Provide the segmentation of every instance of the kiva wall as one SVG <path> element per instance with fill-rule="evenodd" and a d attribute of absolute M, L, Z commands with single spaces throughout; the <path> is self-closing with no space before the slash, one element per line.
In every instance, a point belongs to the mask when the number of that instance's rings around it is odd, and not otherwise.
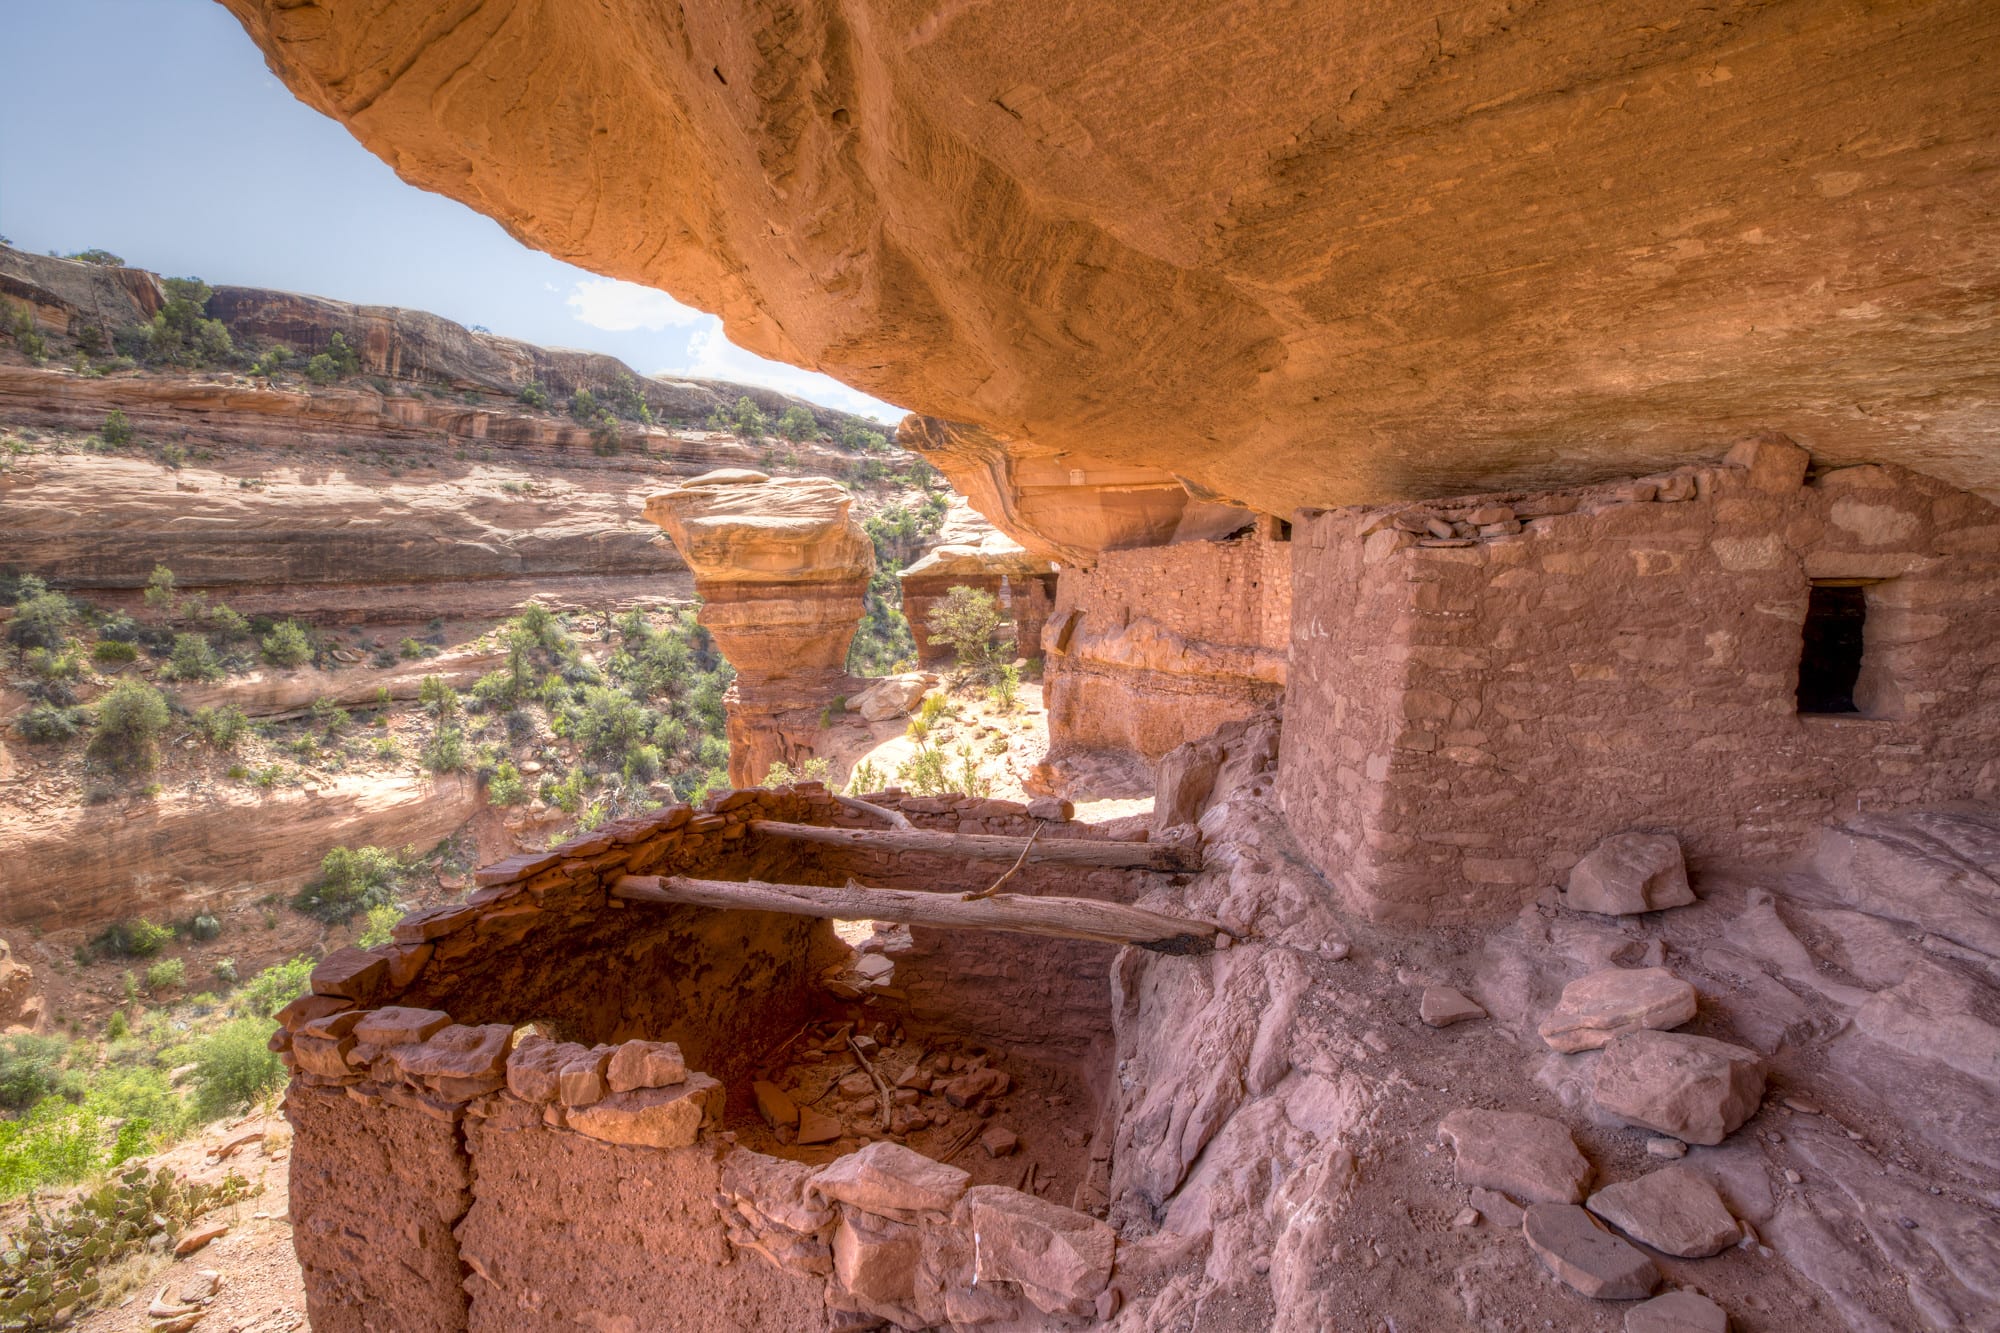
<path fill-rule="evenodd" d="M 1051 756 L 1093 749 L 1126 750 L 1155 761 L 1172 748 L 1274 704 L 1283 695 L 1292 597 L 1292 549 L 1264 524 L 1255 532 L 1234 539 L 1105 552 L 1094 569 L 1063 569 L 1043 640 Z"/>
<path fill-rule="evenodd" d="M 1775 859 L 1799 852 L 1819 824 L 1857 811 L 1994 795 L 2000 778 L 2000 512 L 1981 498 L 1898 468 L 1867 466 L 1832 471 L 1807 484 L 1808 456 L 1790 442 L 1770 437 L 1739 446 L 1724 463 L 1614 486 L 1401 508 L 1303 513 L 1297 526 L 1294 621 L 1280 792 L 1291 828 L 1356 909 L 1381 919 L 1421 922 L 1503 913 L 1555 882 L 1601 837 L 1633 828 L 1676 833 L 1694 861 Z M 1796 695 L 1807 603 L 1814 581 L 1862 583 L 1867 615 L 1857 714 L 1800 715 Z"/>

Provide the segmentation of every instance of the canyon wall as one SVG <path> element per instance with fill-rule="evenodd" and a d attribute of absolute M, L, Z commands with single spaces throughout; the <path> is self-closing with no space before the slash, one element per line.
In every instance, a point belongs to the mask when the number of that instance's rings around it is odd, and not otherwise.
<path fill-rule="evenodd" d="M 1446 506 L 1301 514 L 1293 549 L 1295 605 L 1280 794 L 1291 827 L 1352 908 L 1378 918 L 1418 923 L 1505 914 L 1554 883 L 1604 835 L 1638 828 L 1677 834 L 1696 863 L 1778 859 L 1805 849 L 1820 824 L 1860 812 L 2000 794 L 2000 692 L 2000 510 L 1978 497 L 1898 468 L 1865 465 L 1809 475 L 1806 451 L 1779 438 L 1741 444 L 1721 465 L 1692 467 L 1616 487 L 1475 497 Z M 1798 692 L 1809 602 L 1814 587 L 1859 587 L 1865 598 L 1864 647 L 1850 713 L 1803 713 Z"/>
<path fill-rule="evenodd" d="M 1228 540 L 1188 542 L 1104 553 L 1092 569 L 1063 569 L 1042 643 L 1052 759 L 1079 750 L 1120 750 L 1154 762 L 1174 747 L 1271 706 L 1283 695 L 1292 604 L 1292 553 L 1277 524 L 1262 519 L 1250 532 Z"/>

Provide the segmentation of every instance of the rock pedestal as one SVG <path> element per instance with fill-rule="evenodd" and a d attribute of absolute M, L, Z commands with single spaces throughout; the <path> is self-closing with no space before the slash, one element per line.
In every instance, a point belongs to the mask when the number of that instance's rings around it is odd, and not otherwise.
<path fill-rule="evenodd" d="M 747 469 L 708 473 L 648 499 L 645 516 L 665 529 L 692 570 L 703 603 L 699 618 L 738 675 L 727 697 L 731 783 L 756 786 L 776 761 L 798 765 L 815 754 L 823 710 L 850 687 L 844 664 L 851 639 L 865 611 L 864 592 L 874 566 L 872 543 L 850 514 L 852 497 L 842 485 L 824 478 L 775 479 Z"/>

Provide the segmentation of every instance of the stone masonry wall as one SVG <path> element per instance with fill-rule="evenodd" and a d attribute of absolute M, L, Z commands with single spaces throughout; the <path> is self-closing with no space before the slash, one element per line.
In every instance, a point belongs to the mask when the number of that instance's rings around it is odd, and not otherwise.
<path fill-rule="evenodd" d="M 1819 824 L 1857 811 L 1993 795 L 2000 778 L 2000 511 L 1979 498 L 1902 469 L 1868 466 L 1829 471 L 1807 485 L 1808 456 L 1790 442 L 1770 437 L 1741 445 L 1723 462 L 1620 485 L 1378 510 L 1301 514 L 1281 796 L 1293 830 L 1354 907 L 1379 918 L 1421 922 L 1503 913 L 1555 882 L 1601 837 L 1631 828 L 1674 832 L 1696 861 L 1777 859 L 1800 851 Z M 1813 580 L 1866 581 L 1866 648 L 1855 715 L 1800 716 L 1795 695 L 1808 596 Z"/>
<path fill-rule="evenodd" d="M 1180 744 L 1268 707 L 1283 695 L 1292 600 L 1291 545 L 1262 532 L 1232 539 L 1105 552 L 1093 569 L 1063 569 L 1043 640 L 1051 756 L 1095 748 L 1130 751 L 1152 762 Z"/>
<path fill-rule="evenodd" d="M 848 869 L 800 857 L 797 845 L 755 834 L 752 821 L 855 822 L 816 782 L 795 787 L 719 794 L 697 811 L 682 805 L 614 824 L 548 853 L 518 856 L 479 871 L 467 901 L 407 916 L 379 950 L 339 949 L 314 969 L 311 992 L 283 1010 L 273 1045 L 294 1071 L 285 1106 L 295 1128 L 295 1236 L 316 1328 L 461 1331 L 581 1325 L 602 1329 L 783 1330 L 865 1326 L 871 1316 L 907 1329 L 1004 1323 L 1050 1329 L 1081 1328 L 1110 1280 L 1116 1236 L 1097 1219 L 1006 1187 L 969 1187 L 969 1176 L 885 1139 L 816 1168 L 735 1148 L 724 1130 L 729 1085 L 790 1034 L 825 963 L 844 954 L 823 922 L 777 914 L 626 904 L 606 892 L 621 873 L 811 880 Z M 926 827 L 1023 833 L 1035 823 L 1014 803 L 925 800 L 890 792 L 876 796 Z M 882 874 L 949 889 L 970 881 L 949 867 L 887 864 Z M 1132 887 L 1106 878 L 1097 888 L 1119 896 Z M 1023 881 L 1040 888 L 1045 868 L 1027 867 Z M 1108 1006 L 1102 990 L 1091 1000 L 1095 1024 Z M 1060 983 L 1041 1002 L 1071 1003 Z"/>

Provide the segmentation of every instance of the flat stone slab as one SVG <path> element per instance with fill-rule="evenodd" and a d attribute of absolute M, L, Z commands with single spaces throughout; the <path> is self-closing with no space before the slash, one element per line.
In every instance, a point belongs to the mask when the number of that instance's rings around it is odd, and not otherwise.
<path fill-rule="evenodd" d="M 640 1090 L 610 1094 L 593 1104 L 568 1110 L 568 1125 L 577 1132 L 604 1142 L 628 1146 L 668 1149 L 687 1147 L 696 1142 L 705 1119 L 720 1120 L 723 1100 L 723 1085 L 703 1073 L 691 1072 L 684 1083 L 670 1088 Z"/>
<path fill-rule="evenodd" d="M 1568 1130 L 1557 1121 L 1529 1113 L 1464 1108 L 1448 1114 L 1438 1127 L 1438 1135 L 1454 1149 L 1457 1177 L 1462 1184 L 1485 1187 L 1528 1202 L 1580 1203 L 1593 1168 L 1577 1149 Z"/>
<path fill-rule="evenodd" d="M 1531 1249 L 1551 1273 L 1584 1296 L 1608 1300 L 1637 1300 L 1651 1295 L 1662 1279 L 1656 1266 L 1643 1252 L 1599 1226 L 1584 1208 L 1568 1204 L 1536 1204 L 1527 1208 L 1522 1231 Z"/>
<path fill-rule="evenodd" d="M 673 1086 L 684 1081 L 688 1072 L 680 1049 L 676 1043 L 633 1040 L 620 1044 L 611 1056 L 606 1071 L 610 1092 L 619 1093 L 646 1088 L 661 1088 Z"/>
<path fill-rule="evenodd" d="M 1670 1029 L 1693 1019 L 1697 1009 L 1696 988 L 1664 968 L 1621 969 L 1612 967 L 1568 983 L 1555 1010 L 1540 1025 L 1539 1034 L 1549 1047 L 1565 1054 L 1600 1048 L 1626 1031 Z"/>
<path fill-rule="evenodd" d="M 1070 1313 L 1087 1308 L 1110 1282 L 1117 1236 L 1107 1224 L 1090 1216 L 1022 1192 L 999 1186 L 979 1186 L 967 1190 L 954 1215 L 954 1222 L 978 1238 L 981 1277 L 1016 1282 L 1035 1306 L 1047 1314 Z"/>
<path fill-rule="evenodd" d="M 1619 1035 L 1605 1049 L 1595 1071 L 1593 1092 L 1598 1108 L 1628 1123 L 1695 1144 L 1715 1146 L 1758 1111 L 1765 1085 L 1764 1063 L 1755 1051 L 1718 1040 L 1681 1033 L 1641 1031 Z"/>
<path fill-rule="evenodd" d="M 1609 1185 L 1589 1197 L 1587 1209 L 1631 1238 L 1680 1259 L 1713 1256 L 1737 1242 L 1742 1230 L 1712 1185 L 1691 1169 L 1677 1166 L 1653 1171 L 1634 1180 Z"/>
<path fill-rule="evenodd" d="M 1680 843 L 1671 834 L 1623 833 L 1604 838 L 1571 869 L 1563 896 L 1564 904 L 1574 910 L 1616 915 L 1636 914 L 1691 904 L 1697 900 L 1688 883 Z"/>
<path fill-rule="evenodd" d="M 1423 989 L 1419 1007 L 1420 1020 L 1432 1028 L 1445 1028 L 1461 1022 L 1485 1018 L 1489 1015 L 1484 1008 L 1455 988 L 1443 986 L 1433 986 Z"/>
<path fill-rule="evenodd" d="M 832 1200 L 877 1213 L 949 1212 L 966 1190 L 971 1178 L 967 1171 L 936 1161 L 899 1144 L 883 1140 L 841 1157 L 821 1168 L 810 1181 L 810 1190 Z"/>
<path fill-rule="evenodd" d="M 1728 1333 L 1728 1317 L 1725 1311 L 1711 1300 L 1691 1292 L 1676 1291 L 1646 1301 L 1629 1309 L 1625 1321 L 1625 1333 Z"/>

